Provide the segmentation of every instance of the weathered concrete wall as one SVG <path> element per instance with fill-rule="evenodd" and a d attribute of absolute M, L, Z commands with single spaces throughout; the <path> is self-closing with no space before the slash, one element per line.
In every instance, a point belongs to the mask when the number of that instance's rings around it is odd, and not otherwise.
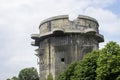
<path fill-rule="evenodd" d="M 73 21 L 70 21 L 68 16 L 66 15 L 62 15 L 64 16 L 58 16 L 46 19 L 47 20 L 42 21 L 39 27 L 40 32 L 39 34 L 35 34 L 31 36 L 31 38 L 36 40 L 35 41 L 32 45 L 40 47 L 37 50 L 38 54 L 36 55 L 39 57 L 40 63 L 39 61 L 40 68 L 40 72 L 41 80 L 46 80 L 48 75 L 51 73 L 52 73 L 54 80 L 56 80 L 58 76 L 59 73 L 68 67 L 68 66 L 71 62 L 81 60 L 85 54 L 91 51 L 95 50 L 99 48 L 99 43 L 104 41 L 104 40 L 103 36 L 99 34 L 99 30 L 98 29 L 99 25 L 97 21 L 93 18 L 87 16 L 79 15 L 78 18 Z"/>

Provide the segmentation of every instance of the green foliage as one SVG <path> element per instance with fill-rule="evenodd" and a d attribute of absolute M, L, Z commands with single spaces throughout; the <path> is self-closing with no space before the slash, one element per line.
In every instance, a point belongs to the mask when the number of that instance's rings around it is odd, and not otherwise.
<path fill-rule="evenodd" d="M 58 80 L 68 80 L 72 79 L 72 78 L 74 74 L 75 66 L 77 66 L 78 62 L 74 62 L 70 65 L 69 65 L 68 69 L 67 69 L 62 73 L 59 75 Z"/>
<path fill-rule="evenodd" d="M 11 79 L 9 78 L 5 80 L 20 80 L 15 76 L 14 75 Z"/>
<path fill-rule="evenodd" d="M 95 52 L 96 51 L 89 53 L 79 62 L 75 62 L 71 64 L 70 65 L 67 70 L 66 70 L 62 73 L 59 75 L 58 80 L 95 80 L 96 72 L 95 72 L 97 67 L 96 60 L 97 62 L 98 55 L 99 55 L 97 51 Z"/>
<path fill-rule="evenodd" d="M 102 49 L 98 51 L 96 51 L 89 53 L 86 55 L 85 56 L 81 61 L 74 63 L 71 64 L 68 68 L 69 69 L 67 69 L 59 75 L 58 80 L 120 80 L 120 44 L 119 46 L 116 42 L 112 42 L 112 41 L 110 42 Z"/>
<path fill-rule="evenodd" d="M 99 52 L 95 51 L 90 53 L 89 53 L 81 60 L 77 66 L 75 66 L 74 76 L 73 80 L 95 80 L 96 75 L 96 71 L 95 73 L 97 66 L 96 62 L 99 54 Z"/>
<path fill-rule="evenodd" d="M 104 47 L 106 48 L 103 48 L 100 52 L 99 59 L 98 57 L 97 64 L 98 66 L 96 71 L 97 73 L 97 78 L 95 79 L 100 80 L 116 80 L 118 76 L 119 74 L 120 76 L 120 46 L 115 42 L 111 42 L 109 43 Z"/>
<path fill-rule="evenodd" d="M 29 68 L 22 69 L 21 71 L 20 71 L 18 76 L 19 78 L 19 80 L 39 80 L 38 74 L 36 69 L 33 67 Z"/>
<path fill-rule="evenodd" d="M 116 79 L 116 80 L 120 80 L 120 74 Z"/>
<path fill-rule="evenodd" d="M 15 76 L 13 76 L 11 80 L 20 80 Z"/>
<path fill-rule="evenodd" d="M 53 80 L 53 75 L 50 73 L 47 78 L 47 80 Z"/>
<path fill-rule="evenodd" d="M 89 53 L 83 58 L 84 59 L 79 62 L 75 62 L 70 65 L 67 70 L 66 70 L 62 73 L 59 75 L 58 80 L 95 80 L 96 72 L 95 73 L 97 66 L 96 62 L 99 54 L 97 51 L 95 51 L 90 53 Z"/>

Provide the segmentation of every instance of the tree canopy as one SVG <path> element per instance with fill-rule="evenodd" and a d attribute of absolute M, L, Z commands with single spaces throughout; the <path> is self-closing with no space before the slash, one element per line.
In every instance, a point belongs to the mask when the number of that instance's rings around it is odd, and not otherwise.
<path fill-rule="evenodd" d="M 75 66 L 79 65 L 78 64 L 77 62 L 74 62 L 70 65 L 69 65 L 68 69 L 67 69 L 59 75 L 58 80 L 71 80 L 74 74 Z"/>
<path fill-rule="evenodd" d="M 84 56 L 84 57 L 81 61 L 72 63 L 68 68 L 69 69 L 67 69 L 59 75 L 58 80 L 120 80 L 120 45 L 115 42 L 111 41 L 112 42 L 107 43 L 105 47 L 103 49 L 96 51 L 91 52 Z"/>
<path fill-rule="evenodd" d="M 96 72 L 97 74 L 97 78 L 95 79 L 100 80 L 116 80 L 119 75 L 120 77 L 120 45 L 119 45 L 115 42 L 112 42 L 108 43 L 105 47 L 104 49 L 103 47 L 103 49 L 98 52 L 100 52 L 99 57 L 97 61 L 97 65 L 98 65 Z"/>
<path fill-rule="evenodd" d="M 5 80 L 39 80 L 39 77 L 37 71 L 34 67 L 29 67 L 31 68 L 25 68 L 20 71 L 18 77 L 14 76 L 12 78 L 8 78 Z"/>
<path fill-rule="evenodd" d="M 50 73 L 47 78 L 47 80 L 53 80 L 53 75 Z"/>
<path fill-rule="evenodd" d="M 33 67 L 29 68 L 25 68 L 20 71 L 18 76 L 19 80 L 39 80 L 38 74 L 36 69 Z"/>

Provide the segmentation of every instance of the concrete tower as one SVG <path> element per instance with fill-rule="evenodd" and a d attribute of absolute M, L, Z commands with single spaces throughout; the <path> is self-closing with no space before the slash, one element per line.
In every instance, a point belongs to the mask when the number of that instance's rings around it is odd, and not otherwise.
<path fill-rule="evenodd" d="M 71 62 L 81 60 L 85 54 L 91 51 L 96 50 L 99 48 L 99 43 L 104 41 L 104 39 L 102 35 L 100 34 L 98 29 L 99 25 L 96 19 L 87 16 L 79 15 L 76 20 L 70 21 L 68 16 L 66 15 L 59 15 L 61 16 L 57 16 L 46 19 L 47 20 L 42 21 L 39 27 L 39 34 L 33 34 L 32 33 L 31 38 L 35 40 L 35 41 L 31 43 L 34 46 L 38 46 L 38 49 L 34 50 L 38 53 L 36 54 L 39 58 L 40 74 L 40 80 L 46 80 L 48 75 L 51 73 L 53 77 L 54 80 L 56 80 L 58 76 L 59 73 L 68 67 L 68 66 Z"/>

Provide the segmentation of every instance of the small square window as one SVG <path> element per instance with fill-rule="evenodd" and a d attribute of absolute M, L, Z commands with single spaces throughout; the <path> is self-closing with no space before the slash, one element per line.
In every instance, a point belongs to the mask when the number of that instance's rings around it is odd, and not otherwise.
<path fill-rule="evenodd" d="M 61 58 L 61 62 L 64 62 L 66 60 L 63 58 Z"/>

